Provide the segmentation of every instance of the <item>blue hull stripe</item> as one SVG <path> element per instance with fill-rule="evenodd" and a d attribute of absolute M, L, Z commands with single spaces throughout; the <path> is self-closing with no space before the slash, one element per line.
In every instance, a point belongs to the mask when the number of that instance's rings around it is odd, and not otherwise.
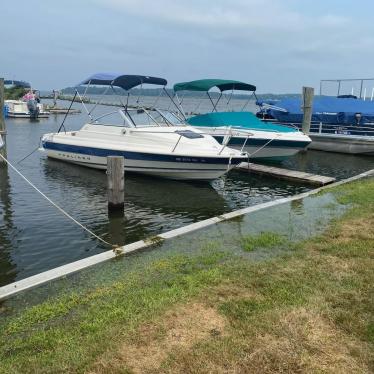
<path fill-rule="evenodd" d="M 312 142 L 308 141 L 299 141 L 285 140 L 273 139 L 268 145 L 269 147 L 292 148 L 305 148 Z M 270 139 L 257 139 L 249 137 L 246 143 L 246 146 L 255 146 L 257 147 L 262 146 L 269 142 Z M 233 145 L 243 145 L 246 139 L 246 138 L 237 137 L 233 137 L 229 140 L 228 146 Z M 217 135 L 212 136 L 221 144 L 224 137 Z"/>
<path fill-rule="evenodd" d="M 80 154 L 99 157 L 116 156 L 122 156 L 126 159 L 150 161 L 171 162 L 184 163 L 222 164 L 227 165 L 228 163 L 229 157 L 220 158 L 216 157 L 192 157 L 181 155 L 164 155 L 160 154 L 136 152 L 122 151 L 98 148 L 71 145 L 49 142 L 43 142 L 43 148 L 51 150 Z M 231 160 L 231 164 L 235 165 L 244 161 L 244 158 L 239 158 L 233 157 Z"/>

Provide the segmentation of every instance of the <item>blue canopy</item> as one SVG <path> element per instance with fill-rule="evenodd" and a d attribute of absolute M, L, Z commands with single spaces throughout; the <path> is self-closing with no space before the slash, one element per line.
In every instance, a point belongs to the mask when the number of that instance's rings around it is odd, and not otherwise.
<path fill-rule="evenodd" d="M 190 125 L 195 126 L 213 127 L 230 126 L 243 129 L 250 130 L 254 130 L 283 132 L 292 132 L 299 131 L 293 128 L 276 124 L 269 122 L 263 122 L 256 117 L 253 113 L 247 112 L 213 112 L 205 114 L 194 116 L 188 119 L 187 121 Z"/>
<path fill-rule="evenodd" d="M 142 84 L 152 84 L 166 86 L 167 82 L 165 79 L 161 78 L 147 76 L 135 75 L 127 75 L 112 73 L 97 73 L 83 81 L 78 85 L 85 85 L 89 84 L 94 85 L 108 85 L 120 87 L 124 89 L 124 90 L 128 90 L 134 87 L 138 86 Z"/>
<path fill-rule="evenodd" d="M 313 103 L 312 122 L 319 122 L 337 124 L 357 124 L 357 118 L 356 114 L 360 113 L 361 117 L 360 122 L 374 122 L 374 102 L 351 98 L 321 97 L 315 97 Z M 301 98 L 288 98 L 277 102 L 271 101 L 265 101 L 262 103 L 273 105 L 284 110 L 278 110 L 274 108 L 267 109 L 267 113 L 279 121 L 286 122 L 301 123 L 303 117 Z"/>

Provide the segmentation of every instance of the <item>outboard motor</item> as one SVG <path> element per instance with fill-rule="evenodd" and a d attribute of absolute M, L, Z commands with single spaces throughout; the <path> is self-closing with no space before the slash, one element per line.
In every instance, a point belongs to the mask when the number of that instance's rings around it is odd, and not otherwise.
<path fill-rule="evenodd" d="M 356 114 L 355 112 L 355 117 L 357 124 L 358 125 L 359 125 L 362 117 L 362 113 L 357 112 Z"/>
<path fill-rule="evenodd" d="M 28 100 L 27 103 L 27 107 L 30 113 L 30 119 L 37 119 L 39 114 L 39 108 L 36 100 Z"/>

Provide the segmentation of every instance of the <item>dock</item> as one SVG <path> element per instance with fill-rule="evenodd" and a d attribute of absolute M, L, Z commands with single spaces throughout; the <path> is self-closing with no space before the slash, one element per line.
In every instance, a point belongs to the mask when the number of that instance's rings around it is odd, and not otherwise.
<path fill-rule="evenodd" d="M 321 186 L 327 185 L 334 182 L 336 178 L 325 176 L 317 175 L 309 173 L 298 171 L 281 168 L 258 164 L 252 163 L 248 163 L 244 162 L 239 164 L 237 168 L 242 171 L 245 171 L 256 174 L 269 176 L 274 177 L 281 179 L 296 181 L 297 182 Z"/>
<path fill-rule="evenodd" d="M 67 108 L 56 108 L 52 107 L 50 108 L 46 108 L 47 111 L 52 114 L 68 114 L 66 113 L 73 114 L 77 114 L 81 113 L 81 110 L 77 109 L 70 109 L 70 110 Z"/>

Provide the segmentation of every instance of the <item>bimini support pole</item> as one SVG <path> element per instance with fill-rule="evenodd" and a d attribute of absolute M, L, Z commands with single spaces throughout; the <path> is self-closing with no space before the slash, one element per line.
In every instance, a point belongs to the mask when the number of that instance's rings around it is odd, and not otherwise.
<path fill-rule="evenodd" d="M 180 112 L 185 120 L 187 119 L 185 115 L 183 110 L 181 110 L 177 104 L 175 102 L 168 92 L 164 86 L 163 89 L 165 91 L 167 95 L 173 103 L 175 107 L 176 107 L 178 112 Z"/>
<path fill-rule="evenodd" d="M 58 133 L 60 132 L 63 127 L 66 133 L 66 130 L 64 126 L 65 121 L 70 111 L 74 101 L 76 97 L 78 92 L 76 88 L 74 96 L 71 102 L 67 112 L 66 113 L 62 122 L 57 132 Z"/>

